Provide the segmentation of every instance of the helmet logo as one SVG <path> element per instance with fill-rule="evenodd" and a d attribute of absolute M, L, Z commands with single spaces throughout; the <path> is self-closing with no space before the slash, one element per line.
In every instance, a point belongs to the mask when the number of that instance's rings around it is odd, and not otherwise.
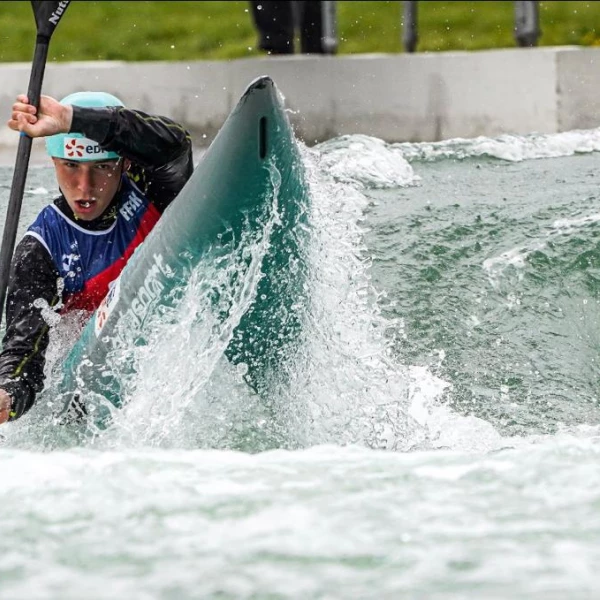
<path fill-rule="evenodd" d="M 69 157 L 82 157 L 85 147 L 81 144 L 77 142 L 77 139 L 73 138 L 70 139 L 66 138 L 65 141 L 65 155 Z"/>
<path fill-rule="evenodd" d="M 112 151 L 105 150 L 99 143 L 95 141 L 76 134 L 66 135 L 58 134 L 55 136 L 50 136 L 46 142 L 48 153 L 54 157 L 78 161 L 95 160 L 105 160 L 118 159 L 119 155 Z"/>

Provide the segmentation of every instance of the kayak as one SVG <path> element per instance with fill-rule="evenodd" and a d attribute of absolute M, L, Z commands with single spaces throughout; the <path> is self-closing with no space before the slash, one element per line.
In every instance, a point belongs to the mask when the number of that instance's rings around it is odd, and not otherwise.
<path fill-rule="evenodd" d="M 163 319 L 181 302 L 191 275 L 199 264 L 210 265 L 211 275 L 207 279 L 214 308 L 211 319 L 229 326 L 223 328 L 225 355 L 255 393 L 267 396 L 275 380 L 280 386 L 302 336 L 302 324 L 308 304 L 305 257 L 310 194 L 299 146 L 286 113 L 282 96 L 272 79 L 264 75 L 250 84 L 201 159 L 189 180 L 141 246 L 137 249 L 101 304 L 92 316 L 61 366 L 60 394 L 64 401 L 63 415 L 84 415 L 86 424 L 102 430 L 109 425 L 112 413 L 128 402 L 121 381 L 136 368 L 132 357 L 136 348 L 147 343 Z M 238 266 L 231 274 L 228 270 L 233 256 L 237 256 Z M 215 282 L 214 271 L 222 272 L 220 288 Z M 231 289 L 222 288 L 223 279 Z"/>

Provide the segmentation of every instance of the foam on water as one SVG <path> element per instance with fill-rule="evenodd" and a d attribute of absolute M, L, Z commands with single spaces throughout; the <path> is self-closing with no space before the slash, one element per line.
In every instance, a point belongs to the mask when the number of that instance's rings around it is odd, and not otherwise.
<path fill-rule="evenodd" d="M 530 239 L 523 245 L 503 252 L 497 256 L 491 257 L 483 261 L 482 268 L 487 272 L 491 285 L 496 289 L 508 269 L 512 269 L 518 278 L 522 278 L 524 270 L 527 264 L 527 258 L 535 252 L 542 251 L 555 242 L 557 237 L 564 236 L 570 236 L 586 228 L 595 226 L 600 220 L 600 213 L 593 211 L 589 214 L 579 217 L 556 219 L 549 228 L 539 228 L 537 236 Z"/>
<path fill-rule="evenodd" d="M 483 597 L 524 598 L 592 597 L 598 586 L 593 565 L 599 554 L 594 540 L 598 530 L 598 431 L 562 433 L 553 440 L 543 439 L 476 456 L 460 451 L 396 453 L 330 445 L 292 452 L 280 450 L 251 455 L 227 451 L 136 450 L 99 452 L 88 449 L 43 454 L 4 449 L 0 469 L 0 477 L 6 482 L 1 495 L 6 513 L 0 519 L 0 549 L 5 557 L 0 568 L 0 589 L 6 597 L 64 598 L 94 597 L 179 598 L 216 597 L 371 597 L 422 596 L 449 600 L 476 587 Z"/>
<path fill-rule="evenodd" d="M 407 161 L 425 160 L 430 161 L 449 159 L 462 159 L 478 157 L 489 157 L 514 162 L 536 159 L 569 156 L 579 153 L 587 153 L 600 151 L 600 128 L 590 130 L 580 130 L 551 134 L 541 134 L 533 133 L 525 136 L 503 135 L 493 138 L 483 136 L 470 139 L 457 138 L 433 143 L 409 143 L 391 144 L 391 148 L 400 152 Z"/>
<path fill-rule="evenodd" d="M 407 162 L 402 149 L 386 143 L 379 139 L 363 135 L 350 135 L 338 137 L 318 145 L 319 161 L 322 168 L 326 170 L 329 175 L 339 182 L 374 188 L 401 187 L 409 185 L 417 185 L 421 178 L 415 174 L 411 165 Z"/>

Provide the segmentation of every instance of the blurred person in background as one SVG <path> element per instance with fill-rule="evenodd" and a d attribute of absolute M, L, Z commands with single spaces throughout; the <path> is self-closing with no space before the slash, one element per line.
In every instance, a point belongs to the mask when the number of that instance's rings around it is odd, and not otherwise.
<path fill-rule="evenodd" d="M 297 1 L 268 1 L 261 0 L 250 2 L 254 24 L 259 34 L 258 47 L 271 55 L 278 54 L 293 54 L 295 50 L 295 32 L 299 30 L 300 46 L 300 52 L 304 54 L 321 54 L 328 53 L 323 42 L 323 2 L 311 0 Z"/>

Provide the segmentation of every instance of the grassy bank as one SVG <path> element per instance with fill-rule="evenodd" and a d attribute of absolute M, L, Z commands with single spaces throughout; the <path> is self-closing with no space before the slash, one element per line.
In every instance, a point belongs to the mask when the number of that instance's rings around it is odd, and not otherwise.
<path fill-rule="evenodd" d="M 255 56 L 262 53 L 256 49 L 256 34 L 247 2 L 113 1 L 75 1 L 71 5 L 52 40 L 49 59 L 56 61 L 93 60 L 179 60 L 226 59 Z M 471 50 L 493 48 L 514 47 L 514 2 L 490 1 L 461 2 L 419 1 L 419 51 Z M 403 51 L 401 40 L 402 1 L 381 2 L 338 1 L 338 23 L 339 55 L 376 52 L 399 53 Z M 600 2 L 555 2 L 540 2 L 541 46 L 562 45 L 600 45 Z M 35 34 L 34 22 L 29 1 L 6 1 L 0 3 L 0 61 L 31 61 Z"/>

